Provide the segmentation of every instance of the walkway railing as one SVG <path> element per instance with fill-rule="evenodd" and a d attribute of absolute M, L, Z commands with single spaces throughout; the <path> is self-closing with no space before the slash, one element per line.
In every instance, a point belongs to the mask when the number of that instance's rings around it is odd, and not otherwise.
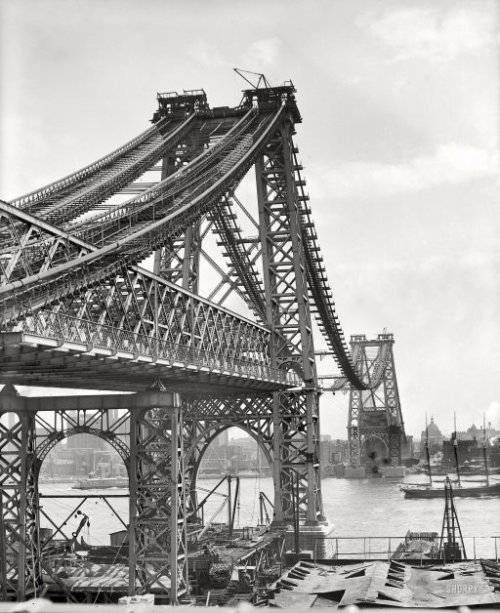
<path fill-rule="evenodd" d="M 160 359 L 168 361 L 172 364 L 181 363 L 187 367 L 191 366 L 230 373 L 256 380 L 266 380 L 293 386 L 300 386 L 299 377 L 294 373 L 272 368 L 261 359 L 254 357 L 238 357 L 223 354 L 223 350 L 218 354 L 185 344 L 167 341 L 111 326 L 97 323 L 67 315 L 41 309 L 21 323 L 22 331 L 42 338 L 49 338 L 59 342 L 82 344 L 87 347 L 87 351 L 97 348 L 109 350 L 113 353 L 124 352 L 133 354 L 133 359 L 143 356 L 155 360 Z"/>
<path fill-rule="evenodd" d="M 359 537 L 341 537 L 317 538 L 314 550 L 314 561 L 319 562 L 318 552 L 327 551 L 326 559 L 343 560 L 341 561 L 354 560 L 372 561 L 379 560 L 390 560 L 397 549 L 399 544 L 405 542 L 407 536 L 361 536 Z M 500 536 L 480 537 L 463 537 L 466 555 L 468 560 L 489 559 L 495 559 L 498 563 L 500 552 Z M 416 552 L 412 560 L 421 560 L 424 564 L 427 559 L 422 552 Z M 440 544 L 440 533 L 435 543 Z"/>

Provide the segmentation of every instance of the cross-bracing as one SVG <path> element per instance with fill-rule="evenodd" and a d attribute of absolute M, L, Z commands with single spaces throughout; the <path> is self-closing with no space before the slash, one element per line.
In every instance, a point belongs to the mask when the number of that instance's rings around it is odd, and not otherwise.
<path fill-rule="evenodd" d="M 352 390 L 376 388 L 384 378 L 384 368 L 362 369 L 349 350 L 337 316 L 318 241 L 294 136 L 296 124 L 301 122 L 293 84 L 245 90 L 239 106 L 210 108 L 204 90 L 160 93 L 152 127 L 112 153 L 66 177 L 8 203 L 0 202 L 1 345 L 0 382 L 7 384 L 0 396 L 0 411 L 15 418 L 2 420 L 0 489 L 3 497 L 1 564 L 4 584 L 20 598 L 39 592 L 44 559 L 39 533 L 38 475 L 45 453 L 63 437 L 78 432 L 96 432 L 118 447 L 130 474 L 130 594 L 156 589 L 170 590 L 172 602 L 186 589 L 186 529 L 196 512 L 194 489 L 199 464 L 210 442 L 225 429 L 237 425 L 256 438 L 272 465 L 275 492 L 273 524 L 287 527 L 298 513 L 305 545 L 330 528 L 322 509 L 319 456 L 319 391 L 314 349 L 313 314 L 326 344 Z M 23 398 L 11 387 L 16 384 L 130 392 L 126 395 Z M 252 218 L 235 191 L 253 167 L 256 179 L 254 236 L 246 236 L 238 221 L 237 210 Z M 209 261 L 221 278 L 207 298 L 202 298 L 202 261 Z M 106 420 L 107 411 L 121 409 L 127 426 L 128 445 Z M 222 305 L 236 295 L 244 302 L 245 317 Z M 206 245 L 214 234 L 224 257 L 212 257 Z"/>

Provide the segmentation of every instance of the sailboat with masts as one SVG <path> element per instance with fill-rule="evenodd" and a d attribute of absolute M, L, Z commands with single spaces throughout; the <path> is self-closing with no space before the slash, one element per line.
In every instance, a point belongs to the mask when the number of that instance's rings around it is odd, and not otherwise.
<path fill-rule="evenodd" d="M 486 431 L 483 423 L 483 453 L 485 472 L 485 481 L 477 484 L 471 481 L 464 482 L 461 480 L 460 469 L 458 458 L 458 438 L 455 418 L 455 428 L 453 449 L 457 475 L 457 480 L 454 485 L 454 493 L 455 497 L 475 497 L 500 496 L 500 482 L 491 482 L 489 474 L 486 447 Z M 428 440 L 427 417 L 426 419 L 426 436 L 425 449 L 429 480 L 427 483 L 406 483 L 401 485 L 400 488 L 404 493 L 405 498 L 443 498 L 445 494 L 445 489 L 442 482 L 437 483 L 433 483 Z"/>

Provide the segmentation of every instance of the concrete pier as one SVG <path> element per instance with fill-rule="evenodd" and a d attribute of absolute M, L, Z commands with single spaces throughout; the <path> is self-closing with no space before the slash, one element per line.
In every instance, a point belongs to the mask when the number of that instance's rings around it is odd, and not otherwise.
<path fill-rule="evenodd" d="M 301 557 L 313 559 L 328 559 L 333 557 L 334 551 L 334 540 L 330 540 L 333 534 L 335 528 L 332 523 L 326 522 L 324 524 L 312 525 L 301 525 L 299 532 L 299 545 L 300 549 L 299 553 Z M 295 534 L 293 528 L 290 528 L 286 534 L 286 549 L 291 552 L 295 551 Z"/>

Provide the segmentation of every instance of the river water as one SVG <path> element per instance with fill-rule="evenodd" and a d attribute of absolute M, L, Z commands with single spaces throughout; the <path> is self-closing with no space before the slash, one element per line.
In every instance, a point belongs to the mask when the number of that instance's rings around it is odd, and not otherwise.
<path fill-rule="evenodd" d="M 327 478 L 322 481 L 323 504 L 326 517 L 335 527 L 332 537 L 391 537 L 392 548 L 409 530 L 441 533 L 444 505 L 442 499 L 405 499 L 399 488 L 401 482 L 388 479 L 373 479 L 355 480 Z M 456 498 L 455 506 L 469 557 L 477 556 L 490 557 L 495 556 L 495 541 L 492 537 L 497 537 L 497 551 L 500 556 L 500 498 Z M 80 523 L 81 515 L 76 516 L 74 510 L 86 494 L 102 494 L 106 496 L 129 493 L 125 489 L 89 490 L 84 492 L 71 488 L 71 484 L 52 484 L 40 483 L 42 511 L 41 527 L 53 527 L 43 513 L 47 514 L 58 525 L 66 519 L 65 534 L 70 537 Z M 109 544 L 109 534 L 124 528 L 112 510 L 103 500 L 88 498 L 79 509 L 89 516 L 90 526 L 84 528 L 80 534 L 92 545 Z M 272 478 L 246 478 L 240 480 L 240 501 L 237 508 L 236 527 L 252 526 L 259 523 L 259 491 L 265 492 L 272 501 L 273 497 Z M 225 483 L 220 490 L 220 495 L 213 495 L 205 505 L 205 521 L 211 519 L 223 502 L 227 489 Z M 128 521 L 128 497 L 107 498 L 126 525 Z M 199 481 L 199 500 L 203 499 L 205 492 L 215 486 L 219 479 L 204 479 Z M 42 494 L 82 496 L 78 499 L 60 498 L 44 498 Z M 225 522 L 228 514 L 225 509 L 213 518 L 215 522 Z M 373 543 L 368 546 L 375 550 Z"/>

